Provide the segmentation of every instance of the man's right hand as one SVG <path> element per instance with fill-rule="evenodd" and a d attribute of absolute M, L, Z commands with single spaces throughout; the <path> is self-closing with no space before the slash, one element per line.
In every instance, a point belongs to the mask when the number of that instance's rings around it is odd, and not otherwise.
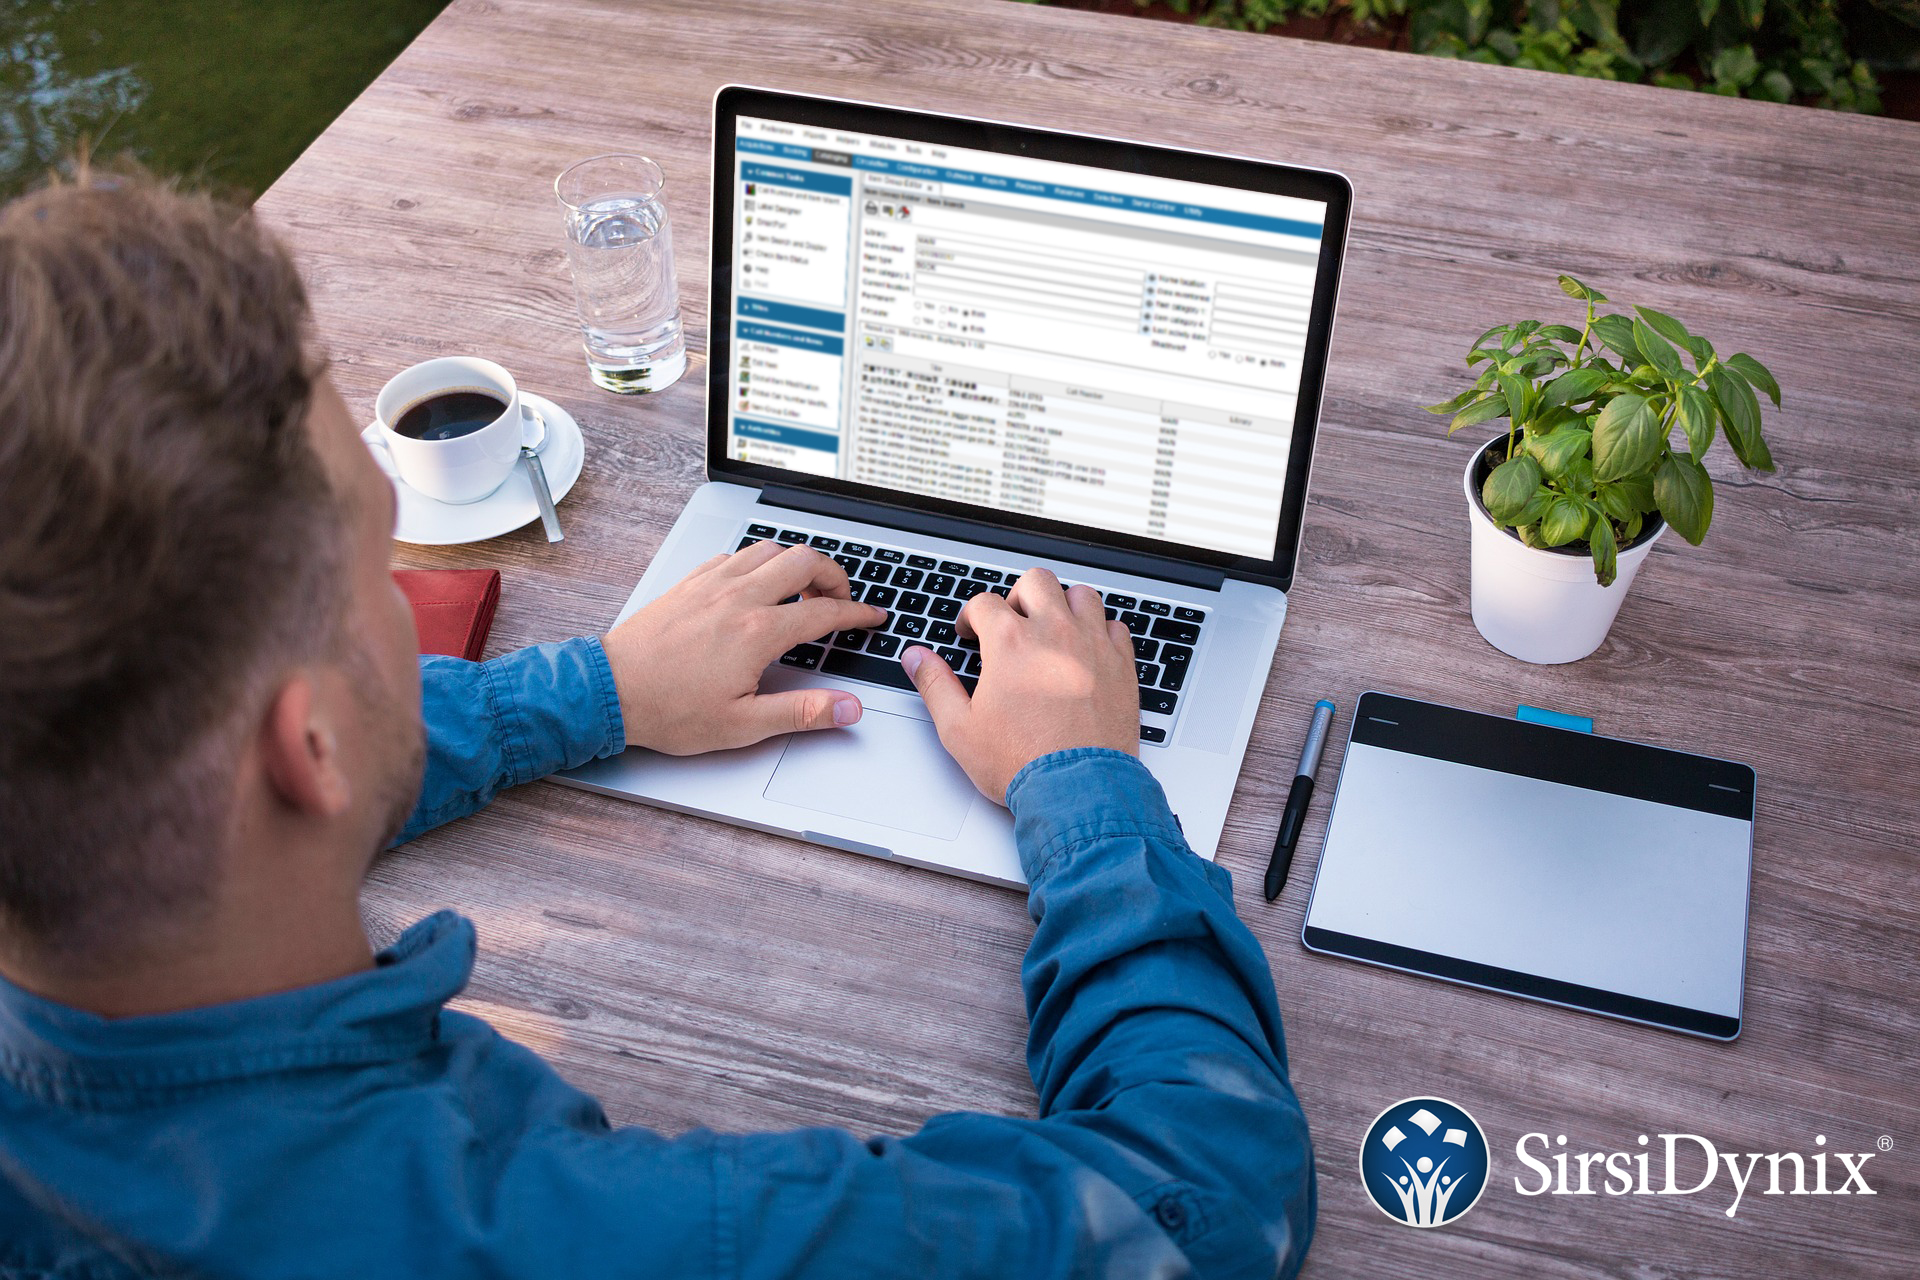
<path fill-rule="evenodd" d="M 925 646 L 908 647 L 900 660 L 923 697 L 944 745 L 984 795 L 1004 804 L 1007 787 L 1022 767 L 1045 754 L 1076 747 L 1105 747 L 1138 754 L 1139 701 L 1131 638 L 1123 623 L 1107 620 L 1099 593 L 1079 584 L 1063 592 L 1053 572 L 1036 568 L 1022 575 L 1007 599 L 986 591 L 969 600 L 959 617 L 960 629 L 979 638 L 983 671 L 972 697 L 944 661 Z"/>

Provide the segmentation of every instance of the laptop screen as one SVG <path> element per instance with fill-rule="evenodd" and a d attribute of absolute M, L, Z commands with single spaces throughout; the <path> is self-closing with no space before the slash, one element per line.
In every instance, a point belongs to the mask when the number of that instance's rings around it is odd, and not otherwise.
<path fill-rule="evenodd" d="M 1330 208 L 1326 201 L 741 112 L 732 119 L 730 342 L 712 385 L 725 388 L 725 451 L 729 460 L 1257 561 L 1275 557 L 1302 395 L 1317 396 L 1326 335 L 1309 344 Z"/>

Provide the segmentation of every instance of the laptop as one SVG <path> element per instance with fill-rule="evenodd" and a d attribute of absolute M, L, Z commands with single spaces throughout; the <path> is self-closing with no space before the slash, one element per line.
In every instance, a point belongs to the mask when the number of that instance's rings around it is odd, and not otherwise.
<path fill-rule="evenodd" d="M 934 647 L 971 686 L 983 672 L 981 651 L 955 624 L 973 594 L 1006 591 L 1031 566 L 1095 588 L 1134 637 L 1144 762 L 1163 786 L 1193 850 L 1213 858 L 1282 624 L 1294 570 L 1352 193 L 1333 172 L 731 85 L 715 96 L 707 472 L 619 616 L 624 619 L 711 556 L 764 540 L 812 545 L 844 566 L 856 597 L 890 610 L 886 625 L 797 645 L 766 671 L 764 690 L 843 685 L 866 706 L 860 723 L 693 758 L 633 749 L 560 776 L 583 788 L 984 881 L 1024 886 L 1009 813 L 981 796 L 945 751 L 897 657 L 911 643 Z"/>

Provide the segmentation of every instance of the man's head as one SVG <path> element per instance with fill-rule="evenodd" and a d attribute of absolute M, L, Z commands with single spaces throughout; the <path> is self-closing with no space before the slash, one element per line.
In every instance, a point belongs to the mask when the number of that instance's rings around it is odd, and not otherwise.
<path fill-rule="evenodd" d="M 85 968 L 176 947 L 219 912 L 230 889 L 259 900 L 261 883 L 311 884 L 320 873 L 306 847 L 350 838 L 361 869 L 402 818 L 418 781 L 421 748 L 411 620 L 386 571 L 392 492 L 355 437 L 351 418 L 310 352 L 305 292 L 288 254 L 243 210 L 135 175 L 83 173 L 0 208 L 0 954 Z M 278 844 L 289 866 L 276 868 L 261 843 Z"/>

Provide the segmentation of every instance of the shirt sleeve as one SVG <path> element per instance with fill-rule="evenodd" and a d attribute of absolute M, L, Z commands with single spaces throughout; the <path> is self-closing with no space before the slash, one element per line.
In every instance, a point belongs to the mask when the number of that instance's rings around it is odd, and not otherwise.
<path fill-rule="evenodd" d="M 422 706 L 427 758 L 420 797 L 396 844 L 483 807 L 502 790 L 624 749 L 624 727 L 614 680 L 600 641 L 594 637 L 528 647 L 480 664 L 435 654 L 421 656 Z"/>
<path fill-rule="evenodd" d="M 1232 909 L 1230 875 L 1189 851 L 1157 782 L 1134 757 L 1105 749 L 1077 749 L 1034 761 L 1008 787 L 1036 930 L 1021 972 L 1030 1020 L 1028 1059 L 1038 1098 L 1037 1118 L 958 1114 L 937 1117 L 912 1137 L 866 1139 L 828 1130 L 714 1140 L 721 1274 L 749 1277 L 897 1274 L 922 1276 L 1293 1276 L 1308 1250 L 1316 1208 L 1313 1158 L 1304 1116 L 1288 1080 L 1280 1014 L 1263 951 Z"/>

